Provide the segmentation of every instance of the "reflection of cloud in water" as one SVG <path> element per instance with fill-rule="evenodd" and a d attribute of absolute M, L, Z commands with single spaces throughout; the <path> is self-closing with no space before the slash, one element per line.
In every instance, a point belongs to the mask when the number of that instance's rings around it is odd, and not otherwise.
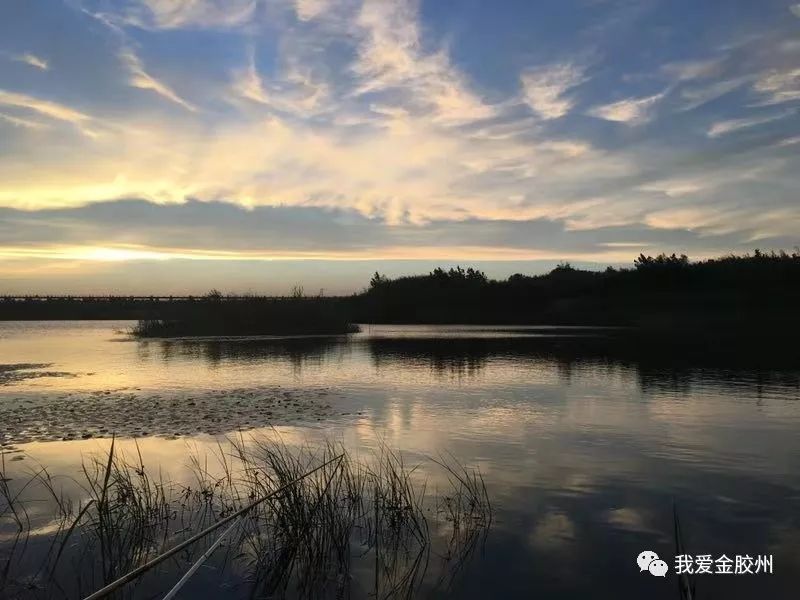
<path fill-rule="evenodd" d="M 529 538 L 530 544 L 540 551 L 565 551 L 574 543 L 576 530 L 575 525 L 566 514 L 559 512 L 548 512 L 541 518 L 537 522 Z"/>
<path fill-rule="evenodd" d="M 648 518 L 643 510 L 630 507 L 623 507 L 625 508 L 612 509 L 607 512 L 607 522 L 611 525 L 620 529 L 629 531 L 646 533 L 654 530 L 647 524 Z"/>

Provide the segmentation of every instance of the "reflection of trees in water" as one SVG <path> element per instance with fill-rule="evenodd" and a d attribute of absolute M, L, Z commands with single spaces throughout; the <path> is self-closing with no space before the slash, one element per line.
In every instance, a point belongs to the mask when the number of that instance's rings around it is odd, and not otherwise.
<path fill-rule="evenodd" d="M 462 379 L 477 376 L 485 367 L 488 359 L 495 353 L 481 343 L 486 340 L 474 339 L 415 338 L 377 338 L 368 340 L 368 346 L 373 365 L 377 370 L 402 363 L 427 367 L 438 377 L 446 377 Z"/>
<path fill-rule="evenodd" d="M 299 374 L 303 368 L 312 365 L 321 365 L 326 359 L 341 355 L 350 351 L 345 338 L 339 337 L 306 337 L 308 338 L 250 339 L 235 340 L 231 339 L 197 340 L 184 339 L 162 340 L 155 342 L 140 342 L 140 356 L 144 351 L 141 347 L 156 343 L 161 360 L 166 363 L 178 360 L 203 360 L 213 369 L 225 362 L 285 361 L 290 363 L 295 371 Z"/>
<path fill-rule="evenodd" d="M 152 355 L 152 346 L 157 342 L 152 342 L 145 340 L 141 340 L 136 345 L 136 350 L 137 358 L 141 361 L 147 361 Z"/>
<path fill-rule="evenodd" d="M 477 337 L 471 338 L 460 337 L 456 338 L 377 338 L 368 341 L 372 361 L 376 368 L 393 365 L 399 362 L 428 366 L 433 373 L 442 378 L 473 378 L 479 376 L 491 361 L 500 361 L 514 365 L 520 382 L 524 383 L 527 367 L 537 370 L 546 369 L 556 371 L 561 382 L 570 382 L 576 370 L 603 368 L 613 368 L 613 363 L 600 354 L 582 351 L 580 342 L 554 338 L 530 337 Z"/>
<path fill-rule="evenodd" d="M 212 368 L 226 362 L 287 361 L 298 375 L 303 369 L 319 367 L 365 348 L 375 369 L 426 367 L 441 380 L 477 379 L 492 361 L 500 361 L 513 366 L 518 383 L 524 383 L 527 369 L 554 371 L 562 383 L 568 384 L 577 376 L 602 378 L 622 371 L 635 377 L 643 391 L 667 392 L 686 396 L 698 385 L 735 391 L 734 382 L 750 381 L 760 397 L 774 388 L 800 387 L 800 370 L 792 352 L 777 346 L 765 347 L 748 344 L 702 345 L 618 335 L 597 335 L 566 337 L 552 336 L 485 337 L 377 337 L 373 338 L 321 337 L 266 339 L 164 340 L 139 342 L 138 355 L 144 359 L 155 353 L 165 362 L 180 360 L 205 360 Z"/>
<path fill-rule="evenodd" d="M 553 337 L 464 338 L 375 338 L 367 341 L 373 364 L 377 369 L 400 363 L 428 366 L 435 375 L 445 378 L 478 377 L 491 361 L 500 360 L 518 367 L 519 383 L 524 383 L 526 367 L 550 369 L 556 372 L 560 381 L 569 384 L 576 375 L 602 378 L 618 372 L 630 373 L 635 377 L 643 391 L 666 391 L 683 395 L 690 393 L 694 385 L 734 389 L 734 382 L 749 381 L 762 394 L 773 388 L 800 387 L 800 369 L 785 359 L 791 354 L 775 355 L 779 348 L 771 348 L 775 352 L 765 355 L 763 348 L 727 346 L 723 352 L 703 347 L 664 345 L 659 341 L 617 336 Z"/>
<path fill-rule="evenodd" d="M 640 386 L 644 391 L 663 392 L 686 395 L 699 388 L 708 388 L 731 395 L 746 393 L 748 397 L 753 395 L 759 401 L 774 393 L 784 395 L 787 388 L 795 388 L 800 396 L 800 371 L 787 369 L 712 367 L 687 364 L 659 366 L 648 364 L 639 364 L 637 372 Z"/>
<path fill-rule="evenodd" d="M 596 350 L 605 354 L 608 359 L 634 369 L 642 391 L 667 392 L 686 396 L 700 386 L 730 393 L 740 392 L 743 383 L 747 383 L 749 389 L 756 389 L 758 397 L 772 389 L 800 386 L 800 363 L 793 352 L 779 343 L 769 345 L 753 344 L 747 339 L 738 340 L 726 339 L 724 343 L 715 343 L 711 340 L 693 340 L 674 338 L 622 338 L 610 340 L 606 347 L 599 346 Z"/>
<path fill-rule="evenodd" d="M 660 366 L 652 365 L 643 365 L 639 364 L 636 371 L 639 385 L 643 391 L 656 392 L 668 392 L 680 395 L 687 395 L 691 392 L 694 376 L 694 370 L 690 368 L 665 365 Z"/>

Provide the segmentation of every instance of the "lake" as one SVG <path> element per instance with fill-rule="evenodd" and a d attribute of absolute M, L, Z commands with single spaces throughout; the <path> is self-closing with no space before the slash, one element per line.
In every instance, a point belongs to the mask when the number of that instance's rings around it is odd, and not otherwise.
<path fill-rule="evenodd" d="M 346 337 L 269 340 L 130 340 L 125 334 L 130 322 L 0 322 L 0 435 L 11 485 L 41 462 L 78 498 L 80 490 L 69 483 L 87 454 L 107 448 L 112 431 L 129 450 L 132 436 L 139 437 L 142 454 L 172 478 L 186 477 L 186 448 L 213 448 L 220 436 L 238 429 L 264 436 L 276 431 L 289 440 L 309 443 L 333 438 L 365 456 L 384 443 L 402 452 L 409 462 L 450 454 L 483 474 L 493 509 L 493 521 L 485 539 L 447 589 L 427 589 L 433 596 L 464 598 L 679 598 L 675 564 L 674 513 L 679 515 L 686 555 L 773 556 L 773 573 L 695 575 L 697 598 L 795 598 L 800 584 L 800 367 L 767 368 L 745 358 L 708 360 L 663 352 L 647 354 L 609 342 L 615 332 L 602 329 L 537 327 L 363 326 L 361 333 Z M 183 597 L 248 597 L 240 590 L 216 588 L 214 575 L 200 570 Z M 647 550 L 657 553 L 670 566 L 666 579 L 639 570 L 636 556 Z M 267 412 L 260 397 L 284 398 Z"/>

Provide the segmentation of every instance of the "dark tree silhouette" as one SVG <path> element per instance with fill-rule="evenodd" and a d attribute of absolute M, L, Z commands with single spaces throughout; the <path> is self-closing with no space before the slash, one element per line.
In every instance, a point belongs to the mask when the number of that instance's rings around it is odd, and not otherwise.
<path fill-rule="evenodd" d="M 434 268 L 429 274 L 391 278 L 376 272 L 363 292 L 347 297 L 306 297 L 298 286 L 290 298 L 226 296 L 215 290 L 204 296 L 177 298 L 131 297 L 85 298 L 79 297 L 39 298 L 0 297 L 0 319 L 142 319 L 189 323 L 205 331 L 269 332 L 280 331 L 347 331 L 350 323 L 441 323 L 627 325 L 667 331 L 727 330 L 731 336 L 743 330 L 799 332 L 797 307 L 800 303 L 800 249 L 791 253 L 755 250 L 754 254 L 733 255 L 693 262 L 684 254 L 638 255 L 631 268 L 584 271 L 565 262 L 543 275 L 514 274 L 505 280 L 493 280 L 474 267 Z"/>

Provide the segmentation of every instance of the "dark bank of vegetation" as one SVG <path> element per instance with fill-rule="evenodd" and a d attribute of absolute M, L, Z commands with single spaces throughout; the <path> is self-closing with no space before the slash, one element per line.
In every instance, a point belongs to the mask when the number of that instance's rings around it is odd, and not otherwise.
<path fill-rule="evenodd" d="M 229 301 L 217 291 L 213 291 L 199 301 L 185 307 L 175 317 L 164 319 L 141 319 L 131 332 L 138 337 L 227 336 L 282 335 L 333 335 L 357 332 L 359 328 L 348 320 L 346 311 L 336 299 L 304 296 L 301 290 L 297 290 L 292 298 L 237 297 L 235 301 Z"/>
<path fill-rule="evenodd" d="M 714 329 L 730 327 L 786 327 L 797 323 L 797 308 L 800 304 L 800 252 L 763 253 L 757 250 L 753 255 L 729 256 L 692 263 L 685 255 L 638 256 L 632 269 L 579 270 L 566 263 L 543 275 L 531 276 L 516 274 L 503 281 L 489 279 L 484 273 L 471 269 L 437 269 L 427 275 L 389 279 L 376 273 L 365 292 L 353 299 L 358 322 L 395 323 L 511 324 L 601 325 L 635 326 L 651 330 L 696 329 Z"/>
<path fill-rule="evenodd" d="M 576 269 L 566 262 L 543 275 L 515 274 L 504 280 L 494 280 L 473 268 L 436 269 L 428 274 L 390 279 L 376 272 L 366 290 L 348 297 L 306 297 L 297 289 L 291 297 L 225 296 L 216 291 L 202 297 L 168 298 L 119 298 L 0 299 L 0 319 L 108 318 L 140 320 L 135 332 L 139 336 L 296 335 L 344 334 L 356 330 L 352 323 L 427 324 L 510 324 L 631 326 L 647 332 L 706 331 L 733 333 L 787 332 L 799 329 L 796 306 L 800 306 L 800 251 L 763 253 L 757 250 L 753 254 L 733 255 L 694 262 L 684 255 L 639 256 L 630 268 L 595 271 Z"/>

